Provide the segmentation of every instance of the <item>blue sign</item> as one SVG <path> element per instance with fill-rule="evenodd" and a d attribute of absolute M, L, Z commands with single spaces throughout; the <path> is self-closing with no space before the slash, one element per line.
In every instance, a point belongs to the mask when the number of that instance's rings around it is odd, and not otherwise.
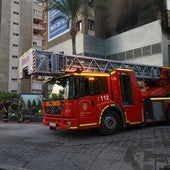
<path fill-rule="evenodd" d="M 63 34 L 69 31 L 70 30 L 68 22 L 69 21 L 65 19 L 67 18 L 57 18 L 56 20 L 56 17 L 60 16 L 64 16 L 64 14 L 63 14 L 58 10 L 50 10 L 48 13 L 48 40 L 50 41 Z"/>

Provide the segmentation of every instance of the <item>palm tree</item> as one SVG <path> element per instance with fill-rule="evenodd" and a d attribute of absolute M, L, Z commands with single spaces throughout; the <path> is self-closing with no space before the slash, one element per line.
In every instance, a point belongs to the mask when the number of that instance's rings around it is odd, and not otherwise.
<path fill-rule="evenodd" d="M 53 21 L 54 22 L 58 19 L 59 19 L 63 18 L 68 24 L 68 28 L 70 25 L 70 32 L 72 43 L 72 53 L 75 54 L 76 54 L 76 42 L 77 26 L 78 18 L 80 18 L 82 16 L 88 17 L 87 16 L 94 17 L 92 13 L 92 16 L 91 15 L 91 8 L 97 7 L 102 8 L 106 8 L 107 6 L 104 0 L 94 0 L 94 3 L 88 4 L 88 0 L 36 0 L 40 2 L 45 2 L 47 11 L 52 10 L 57 10 L 61 12 L 60 15 L 55 17 Z"/>
<path fill-rule="evenodd" d="M 78 20 L 78 17 L 82 14 L 82 10 L 85 6 L 86 8 L 87 1 L 85 0 L 41 0 L 38 2 L 45 2 L 47 6 L 46 5 L 46 9 L 47 11 L 52 10 L 59 10 L 61 12 L 60 15 L 55 17 L 53 22 L 58 19 L 61 18 L 65 19 L 68 24 L 70 24 L 70 32 L 72 43 L 72 53 L 75 54 L 76 54 L 76 39 L 77 29 L 76 25 Z"/>

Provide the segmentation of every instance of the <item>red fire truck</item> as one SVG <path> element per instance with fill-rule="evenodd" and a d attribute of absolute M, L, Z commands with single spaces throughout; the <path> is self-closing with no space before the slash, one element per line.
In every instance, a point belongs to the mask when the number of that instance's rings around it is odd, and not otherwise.
<path fill-rule="evenodd" d="M 104 135 L 110 135 L 121 130 L 122 129 L 132 125 L 141 124 L 145 124 L 155 122 L 166 122 L 170 121 L 170 68 L 164 67 L 127 63 L 104 59 L 84 57 L 82 56 L 68 56 L 46 52 L 34 50 L 33 49 L 36 65 L 31 74 L 34 76 L 41 75 L 50 76 L 47 80 L 47 77 L 44 84 L 44 97 L 42 105 L 43 115 L 43 124 L 50 127 L 50 129 L 83 129 L 98 128 L 99 132 Z M 21 70 L 27 70 L 27 68 L 21 66 Z"/>

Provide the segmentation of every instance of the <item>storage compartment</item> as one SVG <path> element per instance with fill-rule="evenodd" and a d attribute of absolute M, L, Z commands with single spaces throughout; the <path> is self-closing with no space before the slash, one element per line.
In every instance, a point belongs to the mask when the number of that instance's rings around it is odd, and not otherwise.
<path fill-rule="evenodd" d="M 158 121 L 163 120 L 164 120 L 163 111 L 163 101 L 156 100 L 146 99 L 145 98 L 144 105 L 144 117 L 146 122 Z"/>

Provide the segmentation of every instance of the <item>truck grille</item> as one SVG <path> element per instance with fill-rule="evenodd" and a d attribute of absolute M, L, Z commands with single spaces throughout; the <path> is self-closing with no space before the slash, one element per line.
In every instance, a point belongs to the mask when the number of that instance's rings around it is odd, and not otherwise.
<path fill-rule="evenodd" d="M 46 106 L 45 109 L 46 113 L 49 114 L 61 114 L 62 111 L 62 107 L 60 106 Z"/>

